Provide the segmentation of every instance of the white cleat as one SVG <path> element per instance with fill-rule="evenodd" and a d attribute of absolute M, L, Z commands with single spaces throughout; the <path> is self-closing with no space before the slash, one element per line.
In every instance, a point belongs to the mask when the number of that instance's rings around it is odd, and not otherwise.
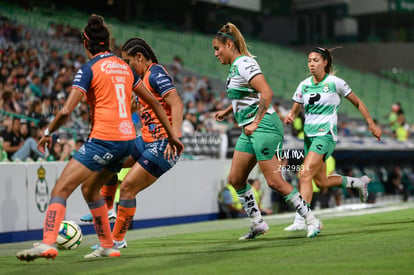
<path fill-rule="evenodd" d="M 95 250 L 95 251 L 91 253 L 84 256 L 84 258 L 89 258 L 108 257 L 120 257 L 121 255 L 120 251 L 114 247 L 112 248 L 104 248 L 100 246 Z"/>
<path fill-rule="evenodd" d="M 124 239 L 120 241 L 117 241 L 113 240 L 114 246 L 113 248 L 118 250 L 123 248 L 127 248 L 127 243 L 125 239 Z M 95 250 L 99 248 L 100 246 L 100 244 L 96 244 L 92 246 L 91 245 L 91 249 Z"/>
<path fill-rule="evenodd" d="M 80 220 L 83 222 L 93 223 L 93 217 L 91 213 L 88 213 L 81 217 Z M 115 213 L 114 209 L 112 209 L 108 211 L 108 217 L 110 221 L 115 221 L 117 216 L 116 211 Z"/>
<path fill-rule="evenodd" d="M 319 235 L 319 234 L 323 228 L 323 224 L 320 220 L 315 218 L 310 222 L 307 223 L 307 233 L 308 231 L 307 237 L 309 238 L 313 238 Z"/>
<path fill-rule="evenodd" d="M 120 241 L 117 241 L 113 240 L 114 244 L 114 248 L 118 249 L 127 248 L 127 243 L 125 239 L 124 239 Z"/>
<path fill-rule="evenodd" d="M 359 195 L 361 203 L 363 203 L 367 202 L 369 193 L 368 192 L 368 185 L 371 181 L 371 180 L 368 176 L 364 175 L 364 176 L 360 178 L 362 182 L 361 185 L 362 186 L 357 187 L 357 188 Z"/>
<path fill-rule="evenodd" d="M 306 224 L 302 223 L 295 223 L 295 222 L 289 226 L 283 229 L 286 231 L 300 231 L 308 229 L 306 228 Z"/>
<path fill-rule="evenodd" d="M 16 254 L 16 257 L 22 261 L 27 261 L 29 262 L 34 260 L 38 258 L 54 259 L 58 254 L 56 247 L 42 243 L 41 243 L 33 247 L 33 248 L 21 251 Z"/>
<path fill-rule="evenodd" d="M 113 208 L 109 210 L 108 213 L 108 217 L 110 221 L 115 221 L 117 217 L 117 213 L 116 212 Z"/>
<path fill-rule="evenodd" d="M 261 235 L 263 235 L 269 231 L 269 227 L 266 222 L 262 221 L 259 225 L 252 225 L 250 230 L 248 231 L 246 235 L 240 237 L 239 240 L 242 240 L 253 239 Z"/>

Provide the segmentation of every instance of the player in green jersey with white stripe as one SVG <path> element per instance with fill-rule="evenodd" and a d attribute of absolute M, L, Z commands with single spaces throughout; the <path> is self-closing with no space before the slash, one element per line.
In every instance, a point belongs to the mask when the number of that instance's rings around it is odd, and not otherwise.
<path fill-rule="evenodd" d="M 281 161 L 276 158 L 275 153 L 281 147 L 283 140 L 283 125 L 277 114 L 271 105 L 273 93 L 262 73 L 258 64 L 248 50 L 242 34 L 234 24 L 226 23 L 215 35 L 212 42 L 215 53 L 221 64 L 230 66 L 226 87 L 228 96 L 233 103 L 225 109 L 217 112 L 214 117 L 218 120 L 222 120 L 233 111 L 236 120 L 239 126 L 243 127 L 243 131 L 236 144 L 230 172 L 227 180 L 236 190 L 239 199 L 252 223 L 250 231 L 239 239 L 252 239 L 267 232 L 269 227 L 262 217 L 251 187 L 247 182 L 248 176 L 257 162 L 269 186 L 274 190 L 284 195 L 287 202 L 294 206 L 307 223 L 308 237 L 314 237 L 318 235 L 322 226 L 319 220 L 314 217 L 308 205 L 302 198 L 297 189 L 283 179 L 280 171 Z"/>
<path fill-rule="evenodd" d="M 311 76 L 302 81 L 299 85 L 292 99 L 294 102 L 291 110 L 285 118 L 285 123 L 292 123 L 302 107 L 303 106 L 305 113 L 305 118 L 304 131 L 305 135 L 304 146 L 305 156 L 303 167 L 300 172 L 300 191 L 305 201 L 310 203 L 313 195 L 312 178 L 319 188 L 323 188 L 337 186 L 341 187 L 357 188 L 359 192 L 361 202 L 366 202 L 368 195 L 368 191 L 367 187 L 370 180 L 366 175 L 360 178 L 348 177 L 337 175 L 327 176 L 325 160 L 333 153 L 337 139 L 337 111 L 340 104 L 341 96 L 347 98 L 359 111 L 366 121 L 373 136 L 380 140 L 382 132 L 380 128 L 374 122 L 365 104 L 361 101 L 344 80 L 333 75 L 332 68 L 332 56 L 330 51 L 326 48 L 316 47 L 308 54 L 308 66 Z M 297 214 L 294 223 L 286 228 L 285 231 L 306 230 L 306 225 L 302 217 Z"/>

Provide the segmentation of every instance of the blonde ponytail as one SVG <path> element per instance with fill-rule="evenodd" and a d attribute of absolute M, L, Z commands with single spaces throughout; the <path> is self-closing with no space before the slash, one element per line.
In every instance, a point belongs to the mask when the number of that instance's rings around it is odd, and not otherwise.
<path fill-rule="evenodd" d="M 229 22 L 228 22 L 221 28 L 220 28 L 215 37 L 224 44 L 227 40 L 231 40 L 235 45 L 237 50 L 243 55 L 249 56 L 254 58 L 255 56 L 252 55 L 247 48 L 247 46 L 243 36 L 240 31 L 233 23 Z"/>

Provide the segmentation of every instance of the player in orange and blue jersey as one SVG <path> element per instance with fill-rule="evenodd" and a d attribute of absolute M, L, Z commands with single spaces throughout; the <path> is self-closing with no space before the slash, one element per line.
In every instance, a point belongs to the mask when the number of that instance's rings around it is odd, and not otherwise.
<path fill-rule="evenodd" d="M 168 140 L 171 144 L 170 153 L 182 150 L 183 146 L 170 126 L 170 122 L 161 105 L 156 99 L 145 87 L 138 77 L 125 62 L 112 54 L 109 49 L 110 33 L 101 16 L 91 15 L 83 33 L 83 41 L 86 52 L 90 60 L 79 69 L 73 81 L 71 92 L 66 102 L 53 121 L 49 125 L 39 143 L 39 147 L 44 148 L 45 144 L 51 145 L 51 133 L 63 125 L 65 121 L 85 95 L 91 108 L 92 128 L 89 138 L 65 167 L 51 193 L 51 197 L 45 219 L 43 241 L 34 247 L 17 253 L 16 256 L 21 260 L 31 261 L 37 258 L 53 258 L 57 257 L 56 241 L 60 225 L 65 216 L 67 199 L 74 190 L 82 183 L 82 191 L 93 216 L 94 224 L 101 246 L 95 251 L 85 256 L 86 258 L 97 257 L 119 257 L 120 253 L 113 244 L 106 205 L 99 191 L 102 185 L 102 179 L 107 179 L 120 169 L 125 158 L 129 155 L 136 136 L 131 117 L 131 106 L 132 90 L 143 100 L 152 107 L 168 133 Z"/>
<path fill-rule="evenodd" d="M 171 78 L 163 67 L 157 63 L 153 63 L 148 66 L 143 76 L 144 85 L 151 91 L 163 107 L 171 123 L 172 123 L 172 116 L 171 112 L 172 108 L 163 98 L 170 98 L 170 93 L 173 92 L 176 96 L 178 96 Z M 141 130 L 143 139 L 144 141 L 149 143 L 161 139 L 165 139 L 167 135 L 165 130 L 153 111 L 148 104 L 141 99 L 137 98 L 139 102 L 138 107 L 138 111 L 140 115 L 143 126 Z M 179 134 L 180 129 L 176 128 L 176 134 Z M 172 103 L 173 107 L 177 107 L 177 106 Z M 178 120 L 176 126 L 180 123 Z M 176 100 L 181 100 L 177 97 Z"/>
<path fill-rule="evenodd" d="M 112 235 L 114 242 L 119 248 L 126 247 L 125 234 L 136 212 L 136 197 L 138 193 L 151 185 L 162 175 L 174 166 L 178 160 L 178 156 L 172 154 L 172 149 L 166 140 L 167 136 L 166 130 L 147 103 L 139 97 L 139 112 L 143 125 L 142 130 L 142 135 L 137 138 L 135 142 L 136 146 L 130 154 L 136 162 L 121 183 L 120 194 L 120 198 L 118 206 L 117 218 L 113 230 Z M 142 38 L 131 38 L 124 45 L 122 49 L 122 57 L 138 75 L 142 77 L 144 84 L 160 102 L 170 120 L 174 133 L 179 136 L 183 117 L 183 104 L 174 86 L 172 79 L 164 68 L 158 64 L 158 60 L 150 46 Z"/>
<path fill-rule="evenodd" d="M 127 62 L 134 67 L 134 71 L 141 76 L 144 84 L 160 103 L 163 107 L 166 113 L 176 135 L 179 136 L 182 122 L 183 112 L 183 105 L 173 83 L 172 79 L 164 67 L 158 64 L 158 60 L 150 46 L 143 40 L 139 38 L 130 39 L 125 46 L 124 57 Z M 166 138 L 168 137 L 167 132 L 150 106 L 145 101 L 138 97 L 138 112 L 140 115 L 143 126 L 141 130 L 142 135 L 136 138 L 136 147 L 133 148 L 132 153 L 135 161 L 129 161 L 124 165 L 130 168 L 136 161 L 154 177 L 153 182 L 164 173 L 171 169 L 178 159 L 172 160 L 166 160 L 163 155 L 168 143 Z M 118 180 L 116 177 L 106 182 L 101 191 L 109 209 L 113 208 L 114 197 L 118 186 Z M 92 222 L 94 218 L 89 214 L 81 216 L 80 220 L 84 222 Z M 108 213 L 109 219 L 115 219 L 116 215 L 115 216 L 112 209 Z M 136 55 L 136 59 L 132 58 Z M 153 152 L 161 152 L 156 154 Z M 96 248 L 95 244 L 92 248 Z M 128 54 L 125 54 L 127 50 Z"/>
<path fill-rule="evenodd" d="M 158 64 L 158 60 L 152 49 L 143 39 L 137 38 L 132 38 L 125 43 L 122 55 L 124 59 L 133 69 L 137 73 L 142 77 L 144 84 L 147 88 L 162 105 L 172 126 L 174 133 L 179 137 L 183 116 L 183 104 L 176 90 L 172 80 L 165 68 Z M 141 130 L 142 135 L 135 140 L 136 148 L 131 152 L 132 157 L 148 172 L 157 178 L 170 169 L 178 160 L 178 156 L 170 153 L 171 149 L 167 141 L 168 136 L 165 128 L 160 122 L 150 105 L 138 97 L 138 110 L 143 125 Z M 154 153 L 154 148 L 157 148 L 159 152 L 165 152 L 165 154 Z"/>
<path fill-rule="evenodd" d="M 141 130 L 142 134 L 136 138 L 134 147 L 131 152 L 131 158 L 125 162 L 124 167 L 128 167 L 133 166 L 124 179 L 121 184 L 120 200 L 118 206 L 117 220 L 114 226 L 112 237 L 117 248 L 123 248 L 128 246 L 124 238 L 126 231 L 135 214 L 136 206 L 136 195 L 141 191 L 151 185 L 163 174 L 173 167 L 178 162 L 178 156 L 174 156 L 166 138 L 168 137 L 166 130 L 160 122 L 150 106 L 142 99 L 138 97 L 138 110 L 143 125 Z M 132 38 L 124 44 L 122 51 L 122 55 L 124 59 L 142 79 L 144 84 L 147 88 L 162 105 L 168 117 L 174 132 L 179 137 L 183 115 L 183 104 L 174 86 L 172 79 L 164 67 L 158 64 L 158 60 L 150 46 L 142 38 Z M 113 203 L 118 181 L 110 180 L 101 188 L 101 193 L 106 201 L 108 208 L 113 207 Z M 80 219 L 87 222 L 92 221 L 91 215 L 85 215 Z M 100 245 L 94 245 L 91 249 L 96 249 Z"/>

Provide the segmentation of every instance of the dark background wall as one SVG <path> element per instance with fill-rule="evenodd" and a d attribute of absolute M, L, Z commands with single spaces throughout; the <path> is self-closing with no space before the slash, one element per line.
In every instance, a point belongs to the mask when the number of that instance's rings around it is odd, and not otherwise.
<path fill-rule="evenodd" d="M 388 70 L 393 68 L 409 70 L 414 70 L 414 43 L 390 42 L 386 43 L 376 42 L 371 42 L 367 43 L 363 43 L 323 44 L 318 45 L 330 48 L 341 47 L 333 51 L 333 54 L 336 61 L 342 64 L 361 71 L 375 73 L 377 74 L 384 69 Z M 294 48 L 300 51 L 307 53 L 313 46 L 295 46 Z"/>

